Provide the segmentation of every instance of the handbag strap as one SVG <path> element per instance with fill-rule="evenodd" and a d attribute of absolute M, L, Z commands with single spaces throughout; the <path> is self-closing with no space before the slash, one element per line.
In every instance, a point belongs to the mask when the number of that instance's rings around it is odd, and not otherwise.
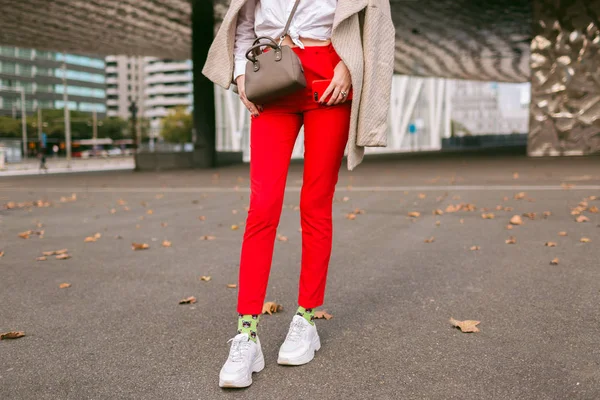
<path fill-rule="evenodd" d="M 299 5 L 300 1 L 301 0 L 296 0 L 293 8 L 288 19 L 283 32 L 280 37 L 279 46 L 281 46 L 281 44 L 285 38 L 285 37 L 288 33 L 291 23 Z"/>

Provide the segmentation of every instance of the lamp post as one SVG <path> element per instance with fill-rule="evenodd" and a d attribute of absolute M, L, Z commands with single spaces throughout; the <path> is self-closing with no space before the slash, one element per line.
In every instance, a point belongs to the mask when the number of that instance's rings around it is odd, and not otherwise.
<path fill-rule="evenodd" d="M 63 74 L 62 78 L 63 86 L 64 117 L 65 127 L 65 138 L 67 165 L 68 168 L 70 168 L 71 156 L 71 133 L 70 116 L 68 102 L 67 84 L 67 80 L 66 53 L 63 53 L 63 61 L 62 68 Z"/>

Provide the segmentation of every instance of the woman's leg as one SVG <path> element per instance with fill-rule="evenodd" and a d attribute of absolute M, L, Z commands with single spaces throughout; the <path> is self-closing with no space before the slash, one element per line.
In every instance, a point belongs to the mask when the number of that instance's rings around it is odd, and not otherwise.
<path fill-rule="evenodd" d="M 304 175 L 300 201 L 302 234 L 302 264 L 298 304 L 305 309 L 312 309 L 323 304 L 328 268 L 332 245 L 332 205 L 335 188 L 348 137 L 351 109 L 350 102 L 330 107 L 322 106 L 304 113 L 305 138 Z"/>
<path fill-rule="evenodd" d="M 261 314 L 267 287 L 272 260 L 276 232 L 280 219 L 288 170 L 291 156 L 302 122 L 301 114 L 274 107 L 266 107 L 258 117 L 252 119 L 251 132 L 251 143 L 250 182 L 251 188 L 250 205 L 241 253 L 238 302 L 237 310 L 239 314 Z"/>

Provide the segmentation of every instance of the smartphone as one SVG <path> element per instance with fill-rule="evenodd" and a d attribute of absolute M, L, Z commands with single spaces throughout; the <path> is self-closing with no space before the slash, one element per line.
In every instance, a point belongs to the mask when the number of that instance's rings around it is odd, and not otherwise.
<path fill-rule="evenodd" d="M 313 96 L 313 100 L 317 103 L 331 83 L 331 80 L 314 80 L 312 83 Z M 351 90 L 347 97 L 347 101 L 352 99 L 352 90 Z M 325 102 L 328 102 L 330 99 L 331 95 L 325 99 Z"/>

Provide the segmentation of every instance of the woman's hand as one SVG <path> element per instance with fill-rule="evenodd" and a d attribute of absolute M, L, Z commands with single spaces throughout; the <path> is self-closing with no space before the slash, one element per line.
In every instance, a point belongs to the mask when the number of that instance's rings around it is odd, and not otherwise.
<path fill-rule="evenodd" d="M 241 100 L 245 106 L 250 112 L 253 117 L 259 117 L 259 109 L 262 110 L 262 107 L 256 105 L 248 100 L 246 96 L 245 87 L 245 75 L 240 75 L 236 80 L 236 85 L 237 83 L 239 95 Z"/>
<path fill-rule="evenodd" d="M 332 94 L 330 99 L 327 103 L 328 106 L 339 104 L 345 102 L 352 86 L 351 76 L 347 67 L 343 61 L 340 61 L 334 69 L 334 76 L 331 83 L 319 100 L 319 103 L 323 104 L 330 94 Z M 345 92 L 345 96 L 341 94 Z"/>

